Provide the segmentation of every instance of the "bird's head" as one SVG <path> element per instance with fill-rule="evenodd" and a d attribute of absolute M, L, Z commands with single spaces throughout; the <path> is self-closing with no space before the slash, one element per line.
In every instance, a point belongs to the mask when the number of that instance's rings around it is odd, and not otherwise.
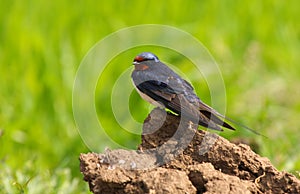
<path fill-rule="evenodd" d="M 142 53 L 141 53 L 134 58 L 133 64 L 136 65 L 141 63 L 142 62 L 148 61 L 159 62 L 159 61 L 158 57 L 154 54 L 150 52 L 144 52 Z"/>

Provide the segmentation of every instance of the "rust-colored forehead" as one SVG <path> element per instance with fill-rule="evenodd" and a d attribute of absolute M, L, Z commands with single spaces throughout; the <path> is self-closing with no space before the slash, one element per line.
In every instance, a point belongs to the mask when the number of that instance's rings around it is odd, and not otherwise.
<path fill-rule="evenodd" d="M 145 60 L 145 58 L 141 56 L 139 56 L 139 55 L 135 57 L 134 60 L 134 61 L 141 62 Z"/>
<path fill-rule="evenodd" d="M 134 61 L 137 62 L 148 61 L 152 61 L 159 62 L 159 61 L 158 57 L 154 54 L 149 52 L 145 52 L 141 53 L 134 58 Z"/>

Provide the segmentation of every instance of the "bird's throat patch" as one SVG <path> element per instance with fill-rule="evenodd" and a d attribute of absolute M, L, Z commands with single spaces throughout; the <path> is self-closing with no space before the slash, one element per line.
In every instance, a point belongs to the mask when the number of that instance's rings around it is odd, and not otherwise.
<path fill-rule="evenodd" d="M 139 65 L 135 65 L 135 70 L 142 71 L 143 71 L 149 68 L 150 67 L 144 64 L 137 64 Z"/>

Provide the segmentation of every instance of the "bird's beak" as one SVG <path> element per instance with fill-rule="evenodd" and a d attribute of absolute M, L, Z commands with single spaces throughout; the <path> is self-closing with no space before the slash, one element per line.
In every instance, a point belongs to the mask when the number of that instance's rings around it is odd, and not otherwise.
<path fill-rule="evenodd" d="M 136 61 L 135 61 L 134 60 L 132 64 L 135 65 L 140 63 Z"/>

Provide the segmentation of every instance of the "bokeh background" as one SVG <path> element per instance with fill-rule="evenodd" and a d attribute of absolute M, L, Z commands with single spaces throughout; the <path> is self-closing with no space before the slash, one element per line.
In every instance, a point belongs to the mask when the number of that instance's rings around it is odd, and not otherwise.
<path fill-rule="evenodd" d="M 92 46 L 109 34 L 125 27 L 142 24 L 162 24 L 174 26 L 188 32 L 198 39 L 208 49 L 219 65 L 226 86 L 227 102 L 226 107 L 229 116 L 257 130 L 269 138 L 264 138 L 239 128 L 236 133 L 226 132 L 220 134 L 229 139 L 245 139 L 255 144 L 258 154 L 269 158 L 278 169 L 288 171 L 299 177 L 300 163 L 300 126 L 300 64 L 300 8 L 300 1 L 216 1 L 169 1 L 42 1 L 31 0 L 19 1 L 10 1 L 6 0 L 1 2 L 0 11 L 0 181 L 0 193 L 88 193 L 88 187 L 79 172 L 79 154 L 89 151 L 79 135 L 73 118 L 72 107 L 72 91 L 77 69 L 83 58 Z M 98 113 L 103 115 L 105 125 L 109 128 L 108 132 L 118 143 L 131 148 L 136 147 L 140 141 L 139 136 L 128 133 L 119 133 L 120 126 L 116 124 L 109 104 L 104 102 L 109 98 L 109 93 L 103 93 L 103 88 L 110 92 L 110 87 L 124 69 L 129 67 L 135 54 L 146 49 L 159 53 L 160 57 L 174 65 L 188 76 L 193 74 L 189 69 L 189 61 L 177 53 L 160 47 L 134 48 L 112 60 L 104 75 L 100 77 L 95 97 Z M 142 122 L 151 108 L 133 91 L 129 105 L 135 120 Z M 205 80 L 193 78 L 192 82 L 197 92 L 205 102 L 209 103 L 211 98 Z"/>

